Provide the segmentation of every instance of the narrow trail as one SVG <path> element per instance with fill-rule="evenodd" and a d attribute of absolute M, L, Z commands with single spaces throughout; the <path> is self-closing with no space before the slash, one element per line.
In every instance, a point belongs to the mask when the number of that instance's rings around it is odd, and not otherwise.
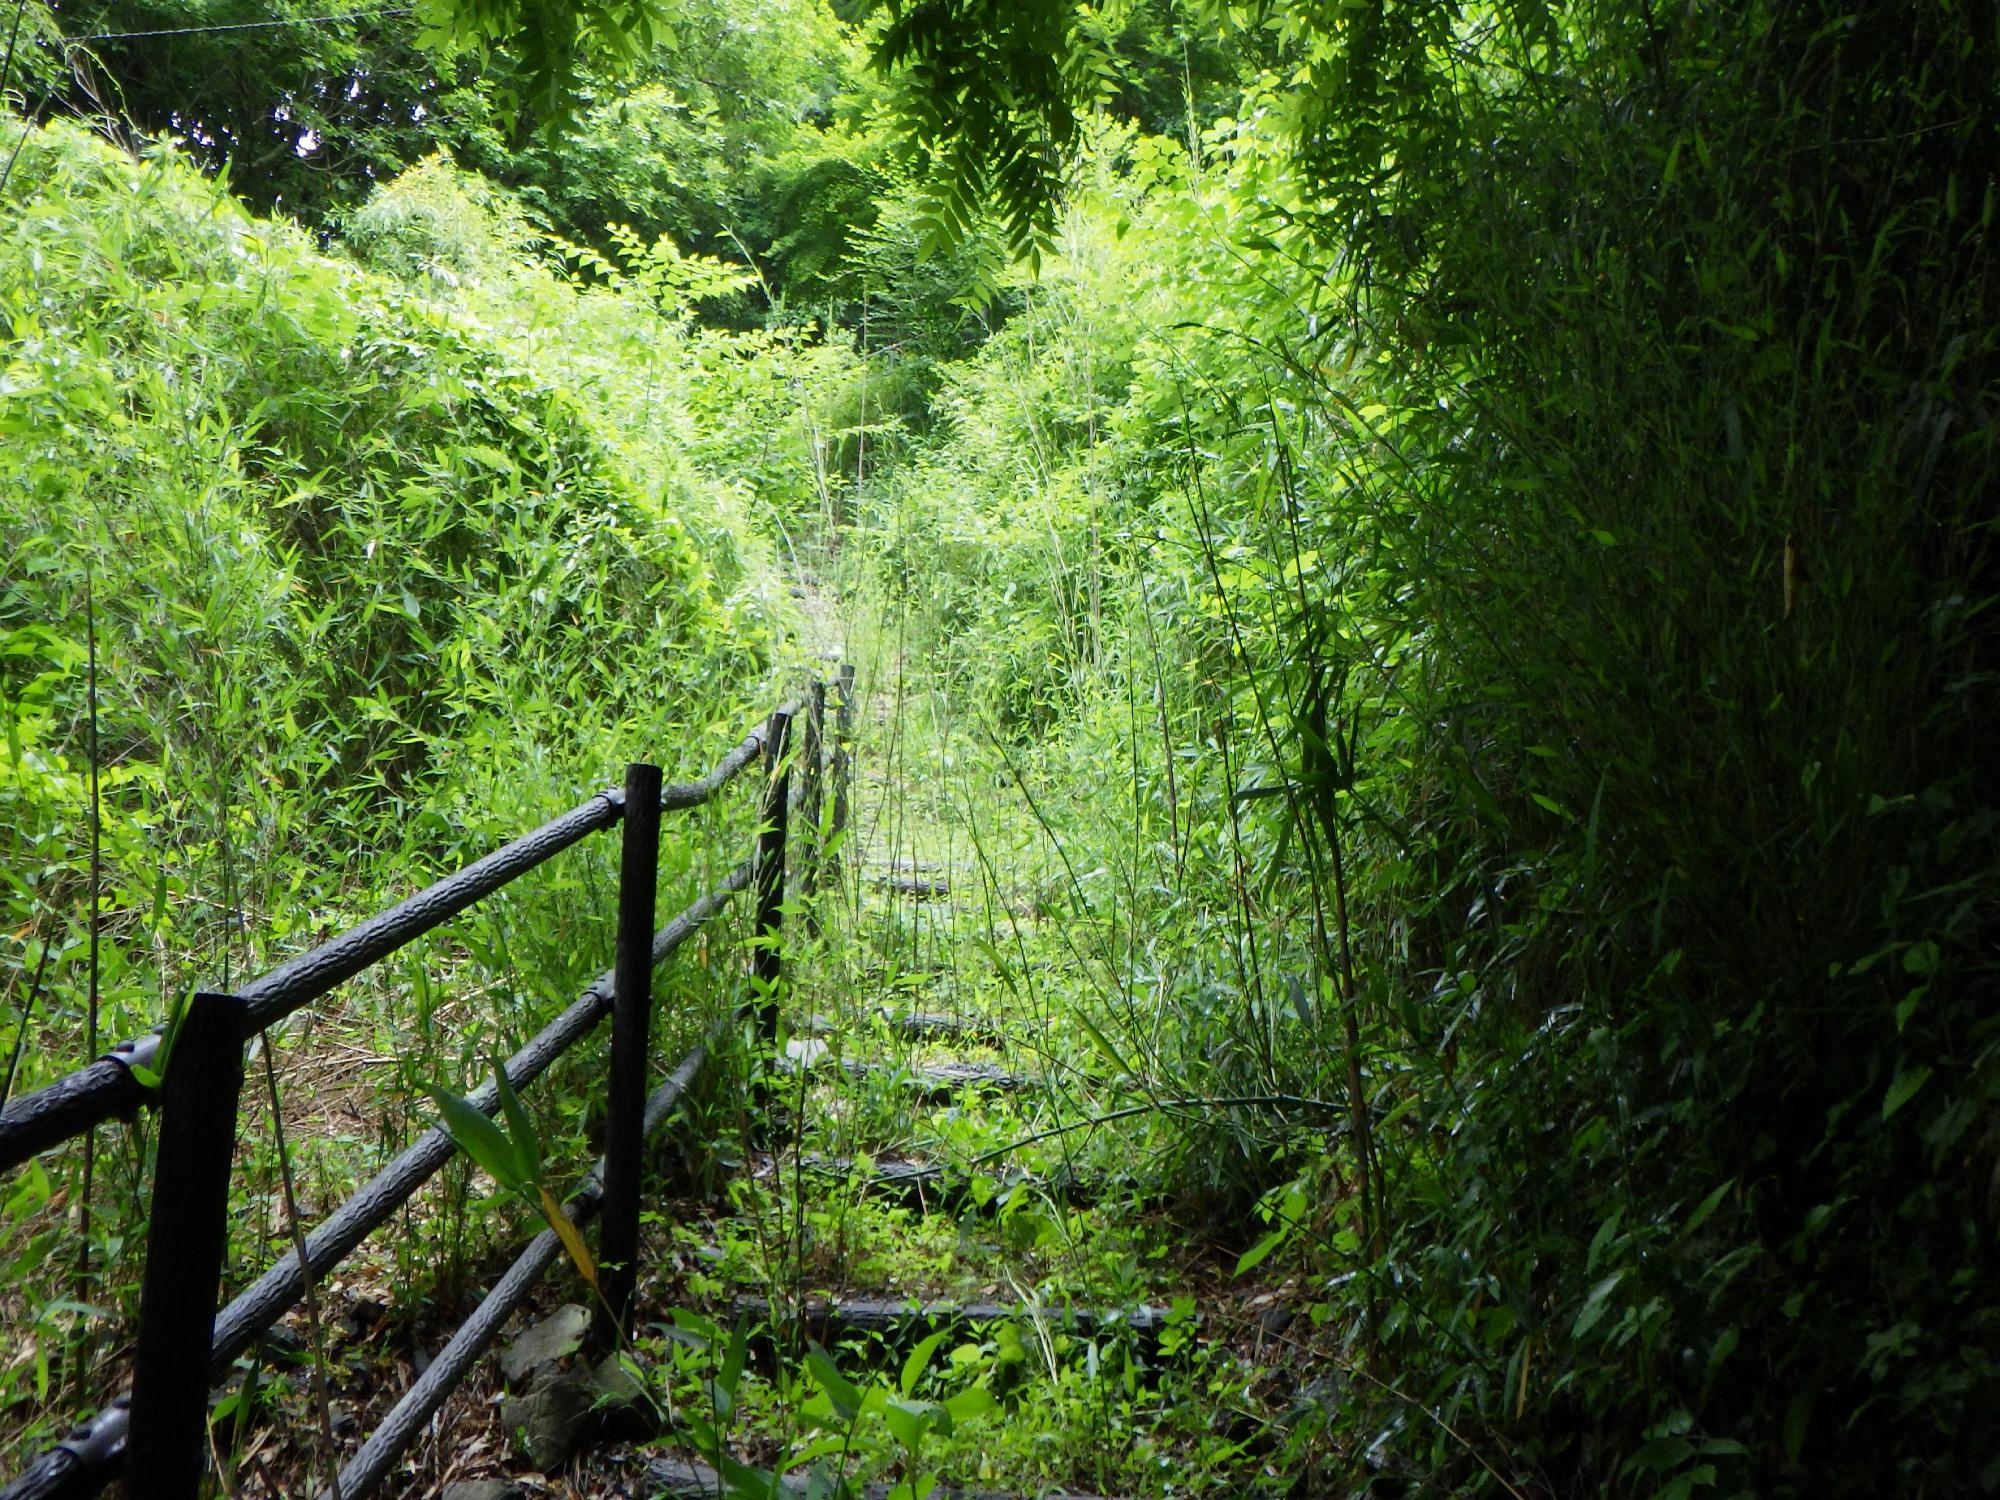
<path fill-rule="evenodd" d="M 768 1127 L 760 1136 L 744 1114 L 698 1122 L 676 1195 L 651 1214 L 633 1352 L 667 1402 L 652 1422 L 599 1424 L 597 1444 L 572 1459 L 566 1440 L 537 1440 L 538 1411 L 519 1394 L 539 1340 L 582 1316 L 547 1296 L 533 1325 L 498 1362 L 518 1392 L 472 1397 L 442 1449 L 456 1459 L 409 1493 L 472 1500 L 531 1494 L 597 1499 L 754 1493 L 754 1475 L 790 1468 L 786 1493 L 822 1494 L 812 1479 L 845 1478 L 855 1496 L 962 1495 L 996 1500 L 1317 1492 L 1260 1468 L 1272 1408 L 1288 1398 L 1289 1289 L 1242 1285 L 1143 1195 L 1141 1132 L 1086 1122 L 1126 1104 L 1073 1018 L 1071 1001 L 1089 984 L 1048 847 L 1000 788 L 979 788 L 961 764 L 960 727 L 891 642 L 858 679 L 849 828 L 815 904 L 816 939 L 796 890 L 788 922 L 782 1032 Z"/>
<path fill-rule="evenodd" d="M 1216 1485 L 1214 1463 L 1242 1439 L 1227 1405 L 1202 1398 L 1272 1356 L 1286 1320 L 1273 1294 L 1261 1310 L 1178 1250 L 1172 1230 L 1137 1204 L 1129 1135 L 1071 1128 L 1118 1102 L 1065 1012 L 1069 989 L 1082 980 L 1046 913 L 1057 901 L 1045 846 L 957 772 L 956 727 L 910 661 L 891 647 L 857 708 L 852 832 L 826 900 L 826 960 L 801 965 L 787 997 L 780 1134 L 731 1188 L 732 1213 L 707 1219 L 694 1257 L 715 1270 L 683 1285 L 717 1332 L 745 1326 L 751 1367 L 770 1379 L 757 1398 L 775 1397 L 785 1373 L 807 1376 L 748 1423 L 725 1456 L 770 1468 L 790 1442 L 839 1432 L 846 1402 L 903 1403 L 903 1423 L 864 1420 L 833 1468 L 881 1487 L 935 1475 L 946 1493 L 1071 1497 L 1188 1494 Z M 715 1456 L 687 1447 L 647 1471 L 661 1494 L 715 1494 Z"/>

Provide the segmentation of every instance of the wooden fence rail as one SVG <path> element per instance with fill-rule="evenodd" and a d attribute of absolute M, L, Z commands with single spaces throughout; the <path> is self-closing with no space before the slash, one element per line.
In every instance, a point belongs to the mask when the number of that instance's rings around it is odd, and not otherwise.
<path fill-rule="evenodd" d="M 0 1493 L 0 1500 L 40 1500 L 97 1494 L 122 1469 L 126 1500 L 195 1500 L 207 1461 L 208 1391 L 269 1327 L 429 1179 L 457 1148 L 440 1127 L 425 1132 L 307 1236 L 303 1258 L 290 1252 L 217 1313 L 226 1250 L 229 1183 L 246 1046 L 266 1028 L 593 833 L 622 823 L 616 963 L 504 1065 L 517 1091 L 533 1081 L 609 1012 L 613 1016 L 605 1152 L 568 1205 L 578 1225 L 599 1218 L 601 1284 L 611 1318 L 624 1319 L 636 1282 L 643 1147 L 699 1073 L 707 1048 L 698 1045 L 659 1088 L 647 1094 L 653 971 L 740 891 L 756 891 L 751 1002 L 759 1036 L 774 1036 L 789 812 L 794 803 L 816 831 L 823 774 L 833 770 L 835 806 L 845 810 L 844 734 L 828 768 L 818 727 L 824 686 L 810 685 L 808 754 L 792 758 L 787 742 L 796 703 L 778 709 L 698 782 L 664 785 L 657 765 L 633 763 L 621 788 L 607 791 L 231 994 L 196 993 L 182 1015 L 169 1050 L 156 1030 L 15 1103 L 0 1114 L 0 1172 L 150 1102 L 162 1109 L 131 1392 L 78 1426 Z M 379 1485 L 558 1254 L 553 1230 L 540 1233 L 340 1474 L 340 1500 L 360 1500 Z M 760 758 L 766 773 L 753 852 L 714 889 L 653 931 L 661 813 L 702 806 Z M 491 1081 L 469 1096 L 489 1116 L 500 1102 Z M 135 1070 L 163 1067 L 159 1089 L 145 1088 Z M 806 861 L 797 889 L 808 896 L 817 875 Z M 840 703 L 845 706 L 852 669 L 843 670 Z"/>

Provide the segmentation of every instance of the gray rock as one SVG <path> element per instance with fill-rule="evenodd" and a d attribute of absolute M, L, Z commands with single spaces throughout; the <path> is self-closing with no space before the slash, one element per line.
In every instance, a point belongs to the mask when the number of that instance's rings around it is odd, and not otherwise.
<path fill-rule="evenodd" d="M 281 1323 L 272 1326 L 259 1337 L 268 1357 L 296 1358 L 307 1353 L 307 1340 L 295 1330 L 287 1325 Z"/>
<path fill-rule="evenodd" d="M 446 1485 L 442 1492 L 441 1500 L 525 1500 L 525 1490 L 509 1480 L 489 1480 L 459 1481 Z"/>
<path fill-rule="evenodd" d="M 638 1441 L 655 1436 L 659 1429 L 661 1414 L 642 1381 L 623 1364 L 614 1352 L 602 1360 L 590 1371 L 589 1380 L 597 1405 L 594 1438 L 600 1440 Z"/>
<path fill-rule="evenodd" d="M 1261 1333 L 1266 1336 L 1273 1337 L 1283 1334 L 1295 1320 L 1296 1315 L 1293 1309 L 1281 1303 L 1275 1303 L 1260 1309 L 1256 1320 Z"/>
<path fill-rule="evenodd" d="M 829 1054 L 830 1048 L 827 1042 L 808 1038 L 794 1038 L 787 1041 L 784 1049 L 785 1061 L 793 1069 L 812 1069 Z"/>
<path fill-rule="evenodd" d="M 620 1355 L 615 1352 L 602 1359 L 592 1370 L 590 1382 L 600 1401 L 616 1407 L 632 1406 L 649 1407 L 650 1403 L 643 1384 L 622 1361 Z"/>
<path fill-rule="evenodd" d="M 532 1378 L 545 1366 L 554 1365 L 576 1353 L 588 1334 L 592 1319 L 588 1309 L 573 1303 L 563 1305 L 548 1317 L 533 1325 L 509 1343 L 500 1356 L 501 1370 L 510 1387 L 517 1388 L 538 1383 Z"/>
<path fill-rule="evenodd" d="M 548 1374 L 526 1395 L 509 1397 L 500 1404 L 501 1425 L 516 1442 L 527 1460 L 542 1473 L 551 1473 L 561 1468 L 582 1443 L 591 1424 L 595 1393 L 586 1377 L 573 1374 Z"/>

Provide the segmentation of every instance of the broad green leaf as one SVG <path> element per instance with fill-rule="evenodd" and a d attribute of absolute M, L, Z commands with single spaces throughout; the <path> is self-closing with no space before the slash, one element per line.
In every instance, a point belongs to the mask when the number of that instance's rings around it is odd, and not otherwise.
<path fill-rule="evenodd" d="M 720 1327 L 714 1321 L 695 1311 L 683 1308 L 674 1308 L 671 1314 L 674 1331 L 697 1348 L 705 1348 L 721 1341 L 722 1336 Z"/>
<path fill-rule="evenodd" d="M 533 1119 L 520 1100 L 503 1065 L 495 1058 L 492 1063 L 496 1089 L 513 1148 L 513 1156 L 517 1171 L 523 1182 L 540 1185 L 542 1177 L 542 1169 L 538 1130 Z"/>
<path fill-rule="evenodd" d="M 1235 1274 L 1239 1276 L 1261 1264 L 1290 1234 L 1290 1224 L 1282 1224 L 1277 1228 L 1272 1230 L 1240 1256 L 1235 1266 Z"/>
<path fill-rule="evenodd" d="M 1797 1392 L 1789 1406 L 1783 1424 L 1782 1435 L 1787 1462 L 1795 1467 L 1801 1460 L 1817 1394 L 1813 1387 L 1807 1385 Z"/>
<path fill-rule="evenodd" d="M 974 947 L 988 958 L 1000 979 L 1010 990 L 1014 988 L 1015 978 L 1013 970 L 1007 958 L 994 943 L 985 938 L 976 936 L 971 939 Z"/>
<path fill-rule="evenodd" d="M 1932 1071 L 1929 1067 L 1920 1066 L 1902 1071 L 1896 1076 L 1883 1100 L 1881 1118 L 1886 1121 L 1902 1108 L 1926 1083 Z"/>
<path fill-rule="evenodd" d="M 899 1376 L 899 1386 L 902 1396 L 911 1396 L 937 1350 L 947 1338 L 949 1330 L 941 1329 L 928 1336 L 916 1345 L 904 1362 Z"/>
<path fill-rule="evenodd" d="M 435 1085 L 425 1085 L 425 1090 L 439 1109 L 443 1127 L 462 1151 L 501 1185 L 513 1191 L 525 1193 L 530 1184 L 518 1175 L 513 1145 L 501 1128 L 467 1100 Z"/>
<path fill-rule="evenodd" d="M 1625 1212 L 1622 1206 L 1613 1210 L 1596 1231 L 1587 1251 L 1586 1262 L 1586 1271 L 1595 1271 L 1604 1252 L 1613 1243 Z"/>
<path fill-rule="evenodd" d="M 816 1342 L 809 1342 L 806 1360 L 808 1372 L 825 1393 L 839 1417 L 851 1422 L 859 1414 L 864 1404 L 862 1392 L 842 1374 L 828 1352 Z"/>
<path fill-rule="evenodd" d="M 1072 1012 L 1073 1018 L 1083 1027 L 1088 1038 L 1121 1077 L 1136 1077 L 1136 1075 L 1117 1049 L 1090 1017 L 1080 1008 Z"/>
<path fill-rule="evenodd" d="M 748 1321 L 746 1317 L 739 1316 L 733 1330 L 718 1378 L 720 1385 L 733 1397 L 747 1358 Z"/>
<path fill-rule="evenodd" d="M 1625 1473 L 1656 1473 L 1673 1468 L 1694 1455 L 1694 1446 L 1683 1436 L 1670 1434 L 1650 1439 L 1622 1465 Z"/>
<path fill-rule="evenodd" d="M 736 1409 L 734 1395 L 716 1380 L 702 1381 L 702 1389 L 709 1398 L 718 1421 L 726 1424 L 732 1420 Z"/>
<path fill-rule="evenodd" d="M 776 1477 L 768 1471 L 751 1468 L 726 1453 L 715 1454 L 717 1471 L 728 1486 L 732 1500 L 768 1500 L 780 1492 Z"/>
<path fill-rule="evenodd" d="M 1728 1192 L 1735 1186 L 1735 1178 L 1730 1178 L 1711 1191 L 1689 1216 L 1681 1231 L 1682 1235 L 1693 1234 L 1714 1212 Z"/>
<path fill-rule="evenodd" d="M 1600 1321 L 1608 1309 L 1610 1296 L 1627 1273 L 1621 1270 L 1612 1273 L 1601 1280 L 1592 1288 L 1573 1326 L 1572 1336 L 1580 1338 Z"/>
<path fill-rule="evenodd" d="M 955 1423 L 991 1414 L 999 1409 L 999 1402 L 985 1386 L 974 1385 L 961 1390 L 945 1400 L 942 1405 Z"/>
<path fill-rule="evenodd" d="M 792 1469 L 802 1467 L 821 1458 L 838 1455 L 848 1449 L 850 1440 L 844 1435 L 834 1435 L 815 1439 L 789 1454 L 786 1467 Z"/>
<path fill-rule="evenodd" d="M 931 1411 L 930 1403 L 910 1402 L 899 1398 L 890 1400 L 883 1406 L 883 1417 L 892 1434 L 909 1452 L 913 1461 L 921 1448 L 923 1438 L 929 1426 Z"/>

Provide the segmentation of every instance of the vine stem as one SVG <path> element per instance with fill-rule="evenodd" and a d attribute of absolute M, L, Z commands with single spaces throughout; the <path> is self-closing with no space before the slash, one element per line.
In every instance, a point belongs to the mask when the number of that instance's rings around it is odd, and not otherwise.
<path fill-rule="evenodd" d="M 97 647 L 95 625 L 94 573 L 87 557 L 84 565 L 87 680 L 87 736 L 89 801 L 90 856 L 88 935 L 88 977 L 86 1061 L 97 1058 L 99 1045 L 101 906 L 102 868 L 98 718 Z M 94 1127 L 85 1133 L 82 1188 L 80 1196 L 77 1291 L 78 1301 L 89 1302 L 91 1203 L 95 1162 L 96 1131 Z"/>

